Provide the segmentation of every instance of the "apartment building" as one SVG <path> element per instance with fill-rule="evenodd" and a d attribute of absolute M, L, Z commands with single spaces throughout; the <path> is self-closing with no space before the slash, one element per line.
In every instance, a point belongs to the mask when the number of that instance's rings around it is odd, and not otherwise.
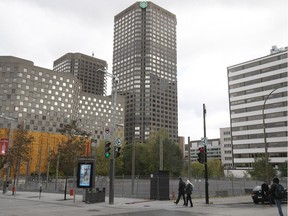
<path fill-rule="evenodd" d="M 221 150 L 220 139 L 208 139 L 207 142 L 206 146 L 207 152 L 207 160 L 216 159 L 221 160 Z M 191 147 L 190 150 L 188 148 L 188 155 L 190 151 L 191 162 L 198 162 L 197 159 L 198 158 L 197 153 L 199 152 L 199 148 L 202 147 L 203 147 L 202 140 L 193 140 L 189 142 Z"/>
<path fill-rule="evenodd" d="M 231 138 L 233 158 L 233 166 L 237 169 L 249 169 L 256 158 L 266 155 L 271 163 L 276 167 L 281 163 L 287 162 L 287 148 L 288 144 L 287 125 L 288 118 L 287 117 L 287 60 L 288 47 L 280 48 L 273 46 L 268 55 L 228 67 L 227 70 L 229 93 L 230 122 L 231 130 Z"/>
<path fill-rule="evenodd" d="M 231 134 L 230 127 L 226 127 L 228 128 L 220 128 L 220 139 L 221 157 L 221 161 L 224 168 L 224 169 L 228 169 L 233 167 L 232 158 L 232 149 L 231 138 Z"/>

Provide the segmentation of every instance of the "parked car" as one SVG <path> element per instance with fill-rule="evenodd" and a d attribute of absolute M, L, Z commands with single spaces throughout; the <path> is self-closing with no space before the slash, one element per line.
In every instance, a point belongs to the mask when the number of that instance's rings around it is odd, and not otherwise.
<path fill-rule="evenodd" d="M 261 191 L 262 193 L 261 186 L 255 186 L 252 191 L 251 196 L 254 203 L 257 204 L 262 201 L 262 196 Z M 266 201 L 270 201 L 268 199 L 268 197 Z"/>
<path fill-rule="evenodd" d="M 257 204 L 260 202 L 262 202 L 262 193 L 261 186 L 255 186 L 252 191 L 251 196 L 254 203 Z M 283 197 L 282 201 L 287 202 L 287 196 L 288 196 L 287 189 L 285 189 L 285 192 L 286 196 Z M 269 203 L 270 196 L 266 196 L 265 198 L 264 196 L 264 203 Z M 273 204 L 274 202 L 274 200 L 270 200 L 272 201 Z"/>

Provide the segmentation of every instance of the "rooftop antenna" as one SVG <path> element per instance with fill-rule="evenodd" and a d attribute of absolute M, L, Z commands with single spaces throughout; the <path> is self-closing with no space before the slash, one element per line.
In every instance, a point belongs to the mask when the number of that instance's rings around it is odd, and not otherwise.
<path fill-rule="evenodd" d="M 94 52 L 92 52 L 92 57 L 94 57 Z"/>

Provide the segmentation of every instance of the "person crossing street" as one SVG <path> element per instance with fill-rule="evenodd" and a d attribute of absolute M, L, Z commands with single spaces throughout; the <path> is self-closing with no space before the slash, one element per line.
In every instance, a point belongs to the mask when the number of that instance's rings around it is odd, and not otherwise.
<path fill-rule="evenodd" d="M 188 202 L 190 202 L 190 207 L 193 207 L 192 199 L 191 197 L 194 186 L 188 179 L 186 182 L 186 187 L 185 192 L 187 196 L 186 199 L 186 206 L 188 206 Z"/>
<path fill-rule="evenodd" d="M 178 197 L 176 201 L 173 203 L 178 204 L 181 198 L 182 197 L 183 197 L 184 203 L 183 205 L 186 205 L 185 195 L 185 191 L 186 185 L 184 181 L 183 183 L 183 180 L 180 176 L 179 180 L 178 193 Z"/>
<path fill-rule="evenodd" d="M 283 216 L 283 213 L 281 203 L 283 197 L 284 191 L 284 190 L 283 186 L 279 183 L 279 180 L 276 176 L 273 180 L 273 183 L 270 188 L 268 192 L 274 200 L 278 210 L 279 216 Z"/>

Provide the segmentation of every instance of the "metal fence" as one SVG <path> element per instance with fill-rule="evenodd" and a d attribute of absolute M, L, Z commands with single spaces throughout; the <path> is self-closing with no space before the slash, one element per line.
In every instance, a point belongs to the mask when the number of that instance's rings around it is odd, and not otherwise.
<path fill-rule="evenodd" d="M 237 196 L 251 194 L 252 189 L 257 185 L 260 185 L 264 182 L 247 179 L 235 179 L 223 178 L 221 179 L 208 179 L 208 183 L 209 197 L 232 196 Z M 134 190 L 132 187 L 132 180 L 127 178 L 122 177 L 117 177 L 115 180 L 115 186 L 114 190 L 115 196 L 124 197 L 150 198 L 150 177 L 139 177 L 135 178 L 134 183 Z M 193 178 L 189 180 L 194 184 L 193 197 L 205 197 L 205 179 L 193 179 Z M 170 199 L 177 197 L 178 193 L 178 185 L 179 181 L 178 178 L 170 178 L 169 183 L 170 187 L 169 188 Z M 287 189 L 287 182 L 288 181 L 284 180 L 280 183 Z M 184 181 L 188 178 L 183 177 Z M 106 189 L 109 191 L 109 188 Z"/>
<path fill-rule="evenodd" d="M 255 185 L 260 185 L 264 182 L 247 179 L 235 179 L 224 178 L 220 179 L 208 179 L 209 189 L 209 197 L 230 196 L 237 196 L 250 194 Z M 114 196 L 117 197 L 137 198 L 150 199 L 150 183 L 151 181 L 150 176 L 137 176 L 132 183 L 131 176 L 116 176 L 114 183 Z M 49 183 L 44 181 L 40 183 L 36 181 L 25 181 L 20 179 L 16 188 L 16 192 L 18 190 L 38 191 L 41 183 L 42 187 L 42 192 L 64 192 L 65 186 L 65 179 L 58 179 L 57 183 L 53 178 Z M 200 198 L 205 196 L 205 179 L 195 179 L 190 179 L 194 186 L 193 195 L 191 196 Z M 95 187 L 102 191 L 105 187 L 106 197 L 109 193 L 109 178 L 105 176 L 97 176 L 95 180 Z M 179 181 L 178 178 L 169 178 L 169 196 L 171 200 L 177 197 L 178 191 L 178 185 Z M 67 194 L 76 186 L 73 182 L 73 178 L 69 178 L 67 182 Z M 281 179 L 280 182 L 287 189 L 287 179 Z M 82 194 L 84 190 L 79 188 L 74 191 L 78 194 Z M 0 183 L 0 187 L 3 188 L 3 181 L 1 178 Z M 184 181 L 188 178 L 183 177 Z"/>

